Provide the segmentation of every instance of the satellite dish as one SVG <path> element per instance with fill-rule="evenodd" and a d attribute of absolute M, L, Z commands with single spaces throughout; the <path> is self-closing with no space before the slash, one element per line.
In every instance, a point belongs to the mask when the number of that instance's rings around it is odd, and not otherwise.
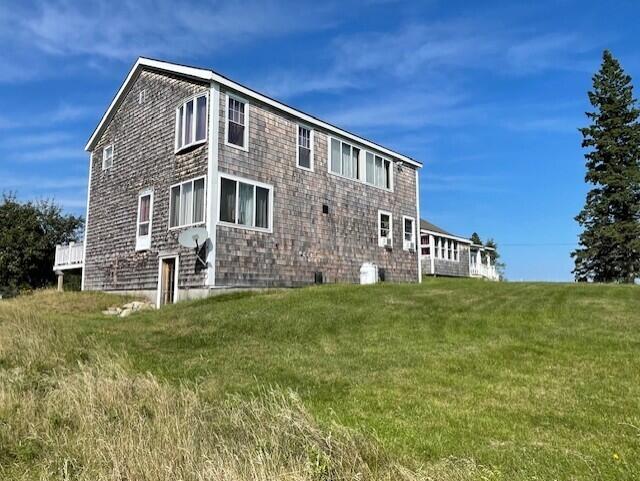
<path fill-rule="evenodd" d="M 208 238 L 208 233 L 206 229 L 201 227 L 195 227 L 184 230 L 178 235 L 178 242 L 183 246 L 187 248 L 192 248 L 196 250 L 196 256 L 198 261 L 207 267 L 207 262 L 200 257 L 200 252 L 201 246 L 205 245 Z"/>
<path fill-rule="evenodd" d="M 180 233 L 178 237 L 178 241 L 183 247 L 190 248 L 198 248 L 205 243 L 208 238 L 208 233 L 206 229 L 201 227 L 195 227 L 184 230 Z"/>

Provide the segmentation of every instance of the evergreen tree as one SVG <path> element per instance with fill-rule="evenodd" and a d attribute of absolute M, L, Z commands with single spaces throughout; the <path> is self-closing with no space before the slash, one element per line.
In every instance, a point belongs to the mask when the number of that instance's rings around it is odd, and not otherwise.
<path fill-rule="evenodd" d="M 470 239 L 473 244 L 482 245 L 482 243 L 481 239 L 477 233 L 475 232 L 473 232 L 470 238 Z"/>
<path fill-rule="evenodd" d="M 77 240 L 83 224 L 82 218 L 64 214 L 61 207 L 49 200 L 20 203 L 13 194 L 4 194 L 0 199 L 0 294 L 11 294 L 20 289 L 43 287 L 53 282 L 55 278 L 53 270 L 56 244 Z"/>
<path fill-rule="evenodd" d="M 584 180 L 593 186 L 587 195 L 585 206 L 576 219 L 584 229 L 580 237 L 580 246 L 572 254 L 575 260 L 574 274 L 577 280 L 584 281 L 589 280 L 601 282 L 632 282 L 640 275 L 640 126 L 637 121 L 640 113 L 636 105 L 630 76 L 626 75 L 619 63 L 608 50 L 604 50 L 601 69 L 593 76 L 593 90 L 587 95 L 595 111 L 585 113 L 592 124 L 588 127 L 580 129 L 583 136 L 582 147 L 590 149 L 585 155 L 587 172 Z"/>
<path fill-rule="evenodd" d="M 494 265 L 499 276 L 501 280 L 505 280 L 505 263 L 501 261 L 501 257 L 498 251 L 498 246 L 496 242 L 491 238 L 486 241 L 484 245 L 492 250 L 487 251 L 487 254 L 491 260 L 492 265 Z"/>

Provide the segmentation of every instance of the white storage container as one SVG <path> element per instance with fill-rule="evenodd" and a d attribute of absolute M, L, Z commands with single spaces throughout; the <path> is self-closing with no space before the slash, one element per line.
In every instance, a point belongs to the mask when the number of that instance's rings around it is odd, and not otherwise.
<path fill-rule="evenodd" d="M 375 264 L 366 262 L 368 263 L 363 263 L 360 269 L 360 284 L 375 284 L 378 280 L 378 268 Z"/>

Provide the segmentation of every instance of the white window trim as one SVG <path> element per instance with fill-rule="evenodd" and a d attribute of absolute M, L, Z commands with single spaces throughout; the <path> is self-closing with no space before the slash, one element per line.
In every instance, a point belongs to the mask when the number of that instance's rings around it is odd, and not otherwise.
<path fill-rule="evenodd" d="M 115 151 L 114 144 L 112 143 L 103 147 L 102 166 L 102 171 L 107 170 L 113 167 L 113 162 L 115 155 Z M 106 164 L 106 153 L 108 148 L 111 148 L 111 163 L 108 167 Z"/>
<path fill-rule="evenodd" d="M 297 123 L 296 126 L 296 165 L 299 169 L 311 172 L 314 172 L 314 150 L 315 152 L 314 143 L 314 130 L 309 126 L 305 124 Z M 310 133 L 310 167 L 308 168 L 300 165 L 299 160 L 300 147 L 299 140 L 299 132 L 300 128 L 308 129 Z"/>
<path fill-rule="evenodd" d="M 386 247 L 386 243 L 383 239 L 391 239 L 391 247 L 393 247 L 393 216 L 391 212 L 383 210 L 378 210 L 378 231 L 377 229 L 378 245 L 380 247 Z M 381 215 L 389 215 L 389 237 L 385 238 L 381 236 Z"/>
<path fill-rule="evenodd" d="M 385 156 L 370 149 L 366 149 L 357 144 L 350 141 L 345 141 L 338 137 L 327 135 L 327 171 L 330 175 L 356 182 L 387 192 L 394 192 L 394 161 L 388 157 Z M 335 139 L 341 143 L 345 143 L 353 147 L 357 148 L 360 152 L 358 161 L 360 178 L 350 177 L 331 171 L 331 139 Z M 389 162 L 390 174 L 390 188 L 382 187 L 366 182 L 366 153 L 368 152 Z"/>
<path fill-rule="evenodd" d="M 206 175 L 203 175 L 172 184 L 169 188 L 169 205 L 168 226 L 168 230 L 174 230 L 186 228 L 194 226 L 206 224 L 207 214 L 208 191 L 207 186 Z M 198 179 L 204 179 L 204 193 L 203 220 L 199 222 L 175 226 L 171 227 L 171 221 L 172 201 L 171 192 L 174 187 L 180 186 L 180 198 L 182 191 L 182 185 L 188 183 L 192 183 L 192 186 Z M 193 187 L 192 190 L 193 193 Z"/>
<path fill-rule="evenodd" d="M 402 228 L 403 230 L 402 234 L 403 244 L 403 250 L 408 251 L 410 250 L 410 244 L 413 243 L 414 250 L 417 250 L 416 237 L 416 222 L 414 217 L 408 216 L 403 216 Z M 412 239 L 408 242 L 405 238 L 405 224 L 406 220 L 410 220 L 412 223 Z"/>
<path fill-rule="evenodd" d="M 245 152 L 249 152 L 249 118 L 250 104 L 247 99 L 231 93 L 226 93 L 225 112 L 225 124 L 224 141 L 225 145 Z M 243 142 L 244 146 L 239 146 L 228 141 L 229 133 L 229 125 L 230 121 L 229 114 L 229 98 L 235 99 L 237 101 L 244 103 L 245 107 L 244 112 L 244 131 Z"/>
<path fill-rule="evenodd" d="M 198 145 L 206 143 L 208 139 L 209 109 L 209 96 L 208 92 L 200 92 L 182 100 L 175 110 L 175 134 L 174 153 L 178 153 Z M 186 107 L 186 104 L 190 101 L 194 100 L 194 110 L 192 124 L 192 130 L 195 138 L 197 114 L 197 103 L 196 99 L 204 96 L 206 98 L 205 135 L 204 139 L 196 140 L 191 143 L 185 144 L 178 148 L 178 134 L 179 112 L 182 107 Z M 186 112 L 183 116 L 181 128 L 183 138 L 186 134 Z"/>
<path fill-rule="evenodd" d="M 158 258 L 159 265 L 158 266 L 158 279 L 156 301 L 156 307 L 161 308 L 162 283 L 162 264 L 163 260 L 174 258 L 175 260 L 174 287 L 174 291 L 173 302 L 174 304 L 178 302 L 179 288 L 178 290 L 179 270 L 179 255 L 175 254 L 167 254 L 165 255 L 159 255 Z"/>
<path fill-rule="evenodd" d="M 152 188 L 146 189 L 140 192 L 138 196 L 138 206 L 136 218 L 136 245 L 135 250 L 140 251 L 149 250 L 151 245 L 151 241 L 153 217 L 153 211 L 154 193 Z M 139 232 L 140 224 L 140 213 L 141 201 L 143 197 L 148 195 L 150 196 L 149 215 L 149 228 L 148 235 L 144 236 L 140 236 Z"/>
<path fill-rule="evenodd" d="M 216 214 L 217 225 L 226 226 L 239 229 L 269 233 L 273 233 L 274 217 L 273 219 L 274 201 L 274 188 L 272 185 L 253 180 L 224 173 L 219 173 L 218 178 L 218 184 L 219 188 L 217 216 Z M 254 187 L 254 203 L 255 201 L 255 187 L 259 187 L 269 190 L 269 195 L 268 228 L 242 225 L 242 224 L 228 222 L 220 220 L 220 210 L 222 191 L 221 187 L 223 178 L 237 182 L 253 185 Z M 238 215 L 238 208 L 239 198 L 238 191 L 236 188 L 236 204 L 235 208 L 236 216 Z M 255 221 L 255 211 L 254 213 L 254 223 Z"/>

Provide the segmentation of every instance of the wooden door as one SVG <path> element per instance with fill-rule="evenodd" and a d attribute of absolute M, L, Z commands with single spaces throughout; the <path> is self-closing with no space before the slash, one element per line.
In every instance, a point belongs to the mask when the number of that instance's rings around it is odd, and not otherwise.
<path fill-rule="evenodd" d="M 175 258 L 162 259 L 161 280 L 161 292 L 160 301 L 161 305 L 170 304 L 174 302 L 175 282 L 175 269 L 176 265 Z"/>

